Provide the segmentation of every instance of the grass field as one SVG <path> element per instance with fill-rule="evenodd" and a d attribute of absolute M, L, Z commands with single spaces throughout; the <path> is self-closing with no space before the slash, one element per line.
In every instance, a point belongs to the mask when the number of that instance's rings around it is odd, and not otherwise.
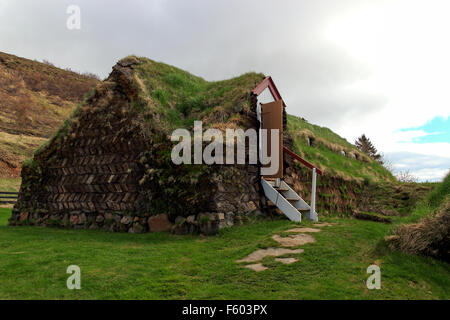
<path fill-rule="evenodd" d="M 7 299 L 450 299 L 450 269 L 448 264 L 430 258 L 389 252 L 380 241 L 394 225 L 340 218 L 330 218 L 326 220 L 336 223 L 331 227 L 324 227 L 321 232 L 313 234 L 317 242 L 301 246 L 305 251 L 299 256 L 299 261 L 289 265 L 282 265 L 269 257 L 262 262 L 271 269 L 257 273 L 234 262 L 257 249 L 277 245 L 270 237 L 294 225 L 286 220 L 257 222 L 221 231 L 219 235 L 211 237 L 189 236 L 176 236 L 164 233 L 140 234 L 122 234 L 91 230 L 70 230 L 33 227 L 10 227 L 6 225 L 11 209 L 0 209 L 0 299 Z M 381 267 L 381 290 L 368 290 L 365 285 L 367 267 L 375 263 Z M 81 267 L 81 290 L 67 290 L 66 285 L 66 269 L 71 263 Z M 424 207 L 408 218 L 408 221 L 418 220 L 426 211 Z M 301 225 L 311 225 L 307 221 Z"/>
<path fill-rule="evenodd" d="M 0 178 L 0 191 L 18 192 L 20 188 L 21 180 L 21 178 Z"/>

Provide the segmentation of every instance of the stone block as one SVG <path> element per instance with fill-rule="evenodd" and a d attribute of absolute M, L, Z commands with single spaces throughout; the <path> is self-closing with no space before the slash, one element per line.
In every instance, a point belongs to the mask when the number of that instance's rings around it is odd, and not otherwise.
<path fill-rule="evenodd" d="M 158 214 L 160 215 L 151 216 L 148 220 L 148 225 L 150 232 L 155 232 L 170 231 L 172 228 L 172 224 L 169 220 L 167 215 L 165 214 Z"/>

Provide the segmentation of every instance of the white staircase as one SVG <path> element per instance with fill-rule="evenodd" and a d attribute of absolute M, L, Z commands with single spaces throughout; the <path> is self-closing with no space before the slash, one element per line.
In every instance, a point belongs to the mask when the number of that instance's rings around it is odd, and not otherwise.
<path fill-rule="evenodd" d="M 311 200 L 311 205 L 309 205 L 287 184 L 283 181 L 277 186 L 275 181 L 267 180 L 263 178 L 261 180 L 264 192 L 266 197 L 292 221 L 301 222 L 303 213 L 306 219 L 318 222 L 318 216 L 315 210 L 315 177 L 313 174 L 313 190 Z"/>

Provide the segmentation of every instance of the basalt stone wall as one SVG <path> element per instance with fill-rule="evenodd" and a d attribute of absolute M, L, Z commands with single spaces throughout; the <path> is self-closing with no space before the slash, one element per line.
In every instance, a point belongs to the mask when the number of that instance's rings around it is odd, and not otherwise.
<path fill-rule="evenodd" d="M 43 225 L 56 225 L 88 227 L 95 221 L 104 220 L 107 213 L 111 214 L 133 212 L 139 207 L 140 196 L 138 180 L 141 173 L 137 162 L 141 153 L 146 150 L 151 139 L 145 134 L 131 103 L 135 93 L 132 87 L 123 87 L 123 74 L 117 66 L 110 79 L 99 86 L 95 93 L 73 118 L 66 123 L 57 135 L 43 151 L 37 153 L 31 163 L 25 166 L 22 171 L 22 183 L 18 201 L 13 211 L 11 224 L 24 223 Z"/>

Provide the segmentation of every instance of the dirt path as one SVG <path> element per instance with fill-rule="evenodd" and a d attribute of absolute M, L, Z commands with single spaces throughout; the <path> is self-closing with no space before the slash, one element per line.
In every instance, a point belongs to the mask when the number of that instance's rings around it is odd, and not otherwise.
<path fill-rule="evenodd" d="M 275 261 L 285 264 L 291 264 L 297 262 L 298 258 L 288 257 L 281 257 L 287 255 L 297 255 L 303 253 L 305 249 L 291 249 L 286 247 L 297 247 L 309 243 L 313 243 L 317 240 L 309 233 L 314 233 L 321 232 L 322 229 L 318 229 L 317 227 L 328 227 L 334 225 L 330 223 L 319 223 L 314 224 L 314 228 L 304 227 L 293 228 L 285 231 L 282 233 L 288 233 L 288 235 L 273 234 L 272 239 L 279 243 L 281 247 L 273 247 L 265 249 L 259 249 L 250 254 L 242 259 L 234 261 L 237 263 L 251 263 L 244 266 L 253 270 L 259 272 L 269 269 L 268 267 L 264 266 L 261 262 L 264 258 L 272 256 L 275 257 Z"/>

